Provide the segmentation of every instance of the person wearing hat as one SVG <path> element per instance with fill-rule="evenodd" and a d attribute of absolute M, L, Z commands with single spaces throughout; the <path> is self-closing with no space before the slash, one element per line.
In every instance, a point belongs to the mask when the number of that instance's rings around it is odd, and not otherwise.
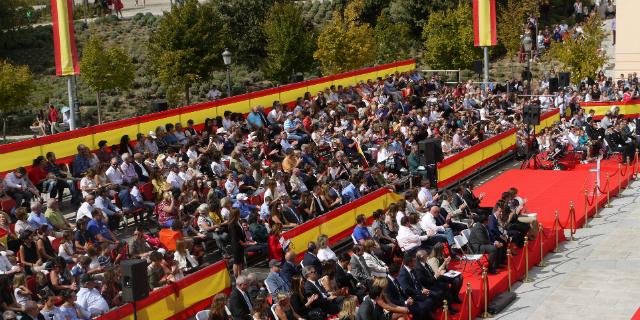
<path fill-rule="evenodd" d="M 179 174 L 180 172 L 180 168 L 178 164 L 170 164 L 169 167 L 170 171 L 168 175 L 167 176 L 166 181 L 170 184 L 173 191 L 176 192 L 180 192 L 185 181 Z"/>
<path fill-rule="evenodd" d="M 155 156 L 159 153 L 159 148 L 157 142 L 157 136 L 155 132 L 156 131 L 149 131 L 149 132 L 146 139 L 144 139 L 144 149 L 148 152 Z"/>
<path fill-rule="evenodd" d="M 280 274 L 281 268 L 281 262 L 275 259 L 270 259 L 269 264 L 270 272 L 264 281 L 270 294 L 274 295 L 280 292 L 284 292 L 285 293 L 289 291 L 289 285 L 285 281 Z"/>
<path fill-rule="evenodd" d="M 89 274 L 83 274 L 80 278 L 81 287 L 76 296 L 76 302 L 80 307 L 89 312 L 92 318 L 105 314 L 109 311 L 109 307 L 108 303 L 96 288 L 97 284 L 93 276 Z"/>
<path fill-rule="evenodd" d="M 247 219 L 252 212 L 256 212 L 258 211 L 258 207 L 254 205 L 247 202 L 248 201 L 248 197 L 246 194 L 242 193 L 238 193 L 236 196 L 236 201 L 233 205 L 234 208 L 238 208 L 240 212 L 240 218 L 243 219 Z"/>

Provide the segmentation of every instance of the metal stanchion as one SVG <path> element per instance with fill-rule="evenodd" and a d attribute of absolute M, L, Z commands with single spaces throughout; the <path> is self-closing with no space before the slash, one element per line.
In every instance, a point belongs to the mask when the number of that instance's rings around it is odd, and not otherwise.
<path fill-rule="evenodd" d="M 626 177 L 627 181 L 625 189 L 628 188 L 631 182 L 631 172 L 629 172 L 629 162 L 631 161 L 628 161 L 626 165 L 627 179 Z"/>
<path fill-rule="evenodd" d="M 597 184 L 594 188 L 594 201 L 595 209 L 594 218 L 598 218 L 600 217 L 598 209 L 598 194 L 599 192 Z"/>
<path fill-rule="evenodd" d="M 639 157 L 638 159 L 639 153 L 636 149 L 635 155 L 634 172 L 634 180 L 638 179 L 638 163 Z"/>
<path fill-rule="evenodd" d="M 488 277 L 487 268 L 483 267 L 482 277 L 483 285 L 483 299 L 484 305 L 483 318 L 489 318 L 491 317 L 489 313 L 488 312 Z"/>
<path fill-rule="evenodd" d="M 606 175 L 606 179 L 607 193 L 607 203 L 605 206 L 606 208 L 610 208 L 611 207 L 610 200 L 610 188 L 611 190 L 610 183 L 610 175 L 607 171 Z"/>
<path fill-rule="evenodd" d="M 508 288 L 510 292 L 512 289 L 512 284 L 511 265 L 511 259 L 512 255 L 511 253 L 511 249 L 507 249 L 507 262 L 508 280 Z"/>
<path fill-rule="evenodd" d="M 539 228 L 538 238 L 539 240 L 540 260 L 538 264 L 539 267 L 546 267 L 547 265 L 546 260 L 545 262 L 544 257 L 543 238 L 544 240 L 543 225 L 540 223 L 538 224 Z"/>
<path fill-rule="evenodd" d="M 533 280 L 529 278 L 529 263 L 528 244 L 528 238 L 526 235 L 524 238 L 524 245 L 523 249 L 525 257 L 525 276 L 522 281 L 524 283 L 528 283 L 533 281 Z"/>
<path fill-rule="evenodd" d="M 618 190 L 618 194 L 620 194 L 622 190 L 622 183 L 621 179 L 622 175 L 622 171 L 621 170 L 622 166 L 619 162 L 618 167 L 618 184 L 619 188 Z"/>
<path fill-rule="evenodd" d="M 570 201 L 570 214 L 569 218 L 570 224 L 570 241 L 571 241 L 575 240 L 574 236 L 575 224 L 575 208 L 573 202 L 574 201 Z"/>
<path fill-rule="evenodd" d="M 472 294 L 471 283 L 469 282 L 467 282 L 466 293 L 467 297 L 468 311 L 468 320 L 473 320 L 472 313 Z"/>
<path fill-rule="evenodd" d="M 588 215 L 588 191 L 586 188 L 584 192 L 585 196 L 585 209 L 584 214 L 585 218 L 585 222 L 583 226 L 583 228 L 588 228 L 590 227 L 588 223 L 589 218 Z"/>
<path fill-rule="evenodd" d="M 444 300 L 443 301 L 443 308 L 444 320 L 448 320 L 448 303 L 446 299 Z"/>

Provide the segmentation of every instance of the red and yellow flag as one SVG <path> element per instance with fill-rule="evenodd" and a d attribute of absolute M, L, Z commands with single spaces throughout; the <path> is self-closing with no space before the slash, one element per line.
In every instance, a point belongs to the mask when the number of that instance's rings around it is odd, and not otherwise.
<path fill-rule="evenodd" d="M 56 69 L 56 75 L 63 76 L 75 75 L 80 73 L 74 32 L 73 19 L 73 5 L 72 0 L 51 0 L 51 7 L 53 28 L 54 50 Z"/>
<path fill-rule="evenodd" d="M 496 29 L 496 19 L 495 0 L 473 0 L 473 13 L 474 35 L 474 44 L 476 47 L 493 46 L 497 44 Z"/>

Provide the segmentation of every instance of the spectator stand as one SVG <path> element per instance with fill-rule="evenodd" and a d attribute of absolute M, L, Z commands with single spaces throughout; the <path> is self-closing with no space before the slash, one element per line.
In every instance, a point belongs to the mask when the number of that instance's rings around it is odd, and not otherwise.
<path fill-rule="evenodd" d="M 581 102 L 580 106 L 585 112 L 585 114 L 589 114 L 592 110 L 595 112 L 594 119 L 599 120 L 603 118 L 607 112 L 611 111 L 615 107 L 619 108 L 618 114 L 623 116 L 624 118 L 633 119 L 637 118 L 640 114 L 640 100 L 631 100 L 626 102 L 622 101 L 600 102 Z"/>

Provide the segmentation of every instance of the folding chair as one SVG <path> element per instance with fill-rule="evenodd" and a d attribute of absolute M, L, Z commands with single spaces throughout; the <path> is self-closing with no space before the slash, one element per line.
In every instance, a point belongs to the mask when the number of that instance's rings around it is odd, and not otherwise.
<path fill-rule="evenodd" d="M 209 317 L 210 310 L 203 310 L 196 313 L 195 318 L 197 320 L 207 320 Z"/>
<path fill-rule="evenodd" d="M 455 235 L 454 238 L 454 242 L 457 247 L 459 247 L 462 253 L 459 257 L 463 264 L 462 272 L 464 272 L 468 263 L 472 263 L 472 268 L 474 263 L 479 263 L 479 262 L 483 255 L 481 254 L 466 254 L 464 248 L 466 245 L 468 249 L 470 249 L 467 238 L 462 235 Z"/>

